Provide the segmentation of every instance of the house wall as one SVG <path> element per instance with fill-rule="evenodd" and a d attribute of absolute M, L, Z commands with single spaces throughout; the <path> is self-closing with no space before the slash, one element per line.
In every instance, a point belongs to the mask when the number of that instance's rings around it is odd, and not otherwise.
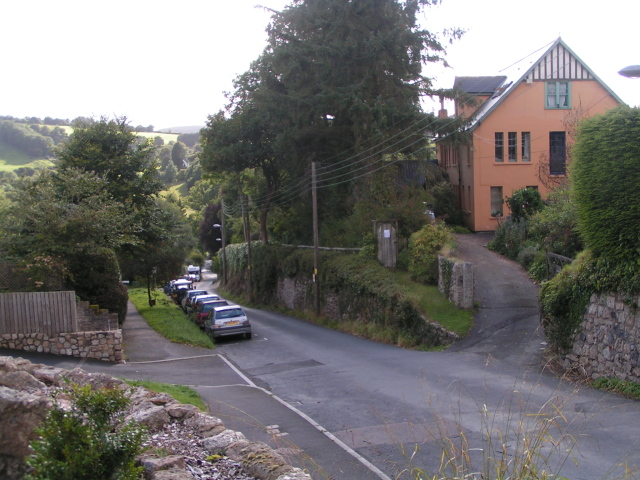
<path fill-rule="evenodd" d="M 491 187 L 502 187 L 502 198 L 511 196 L 515 191 L 528 186 L 537 186 L 544 199 L 550 193 L 540 180 L 540 156 L 549 156 L 549 132 L 566 131 L 562 121 L 571 110 L 561 109 L 552 110 L 544 108 L 545 96 L 545 82 L 539 81 L 528 83 L 523 81 L 473 131 L 473 144 L 469 163 L 463 160 L 447 168 L 452 184 L 464 189 L 464 195 L 460 195 L 466 226 L 474 231 L 494 231 L 498 225 L 498 218 L 491 216 Z M 571 85 L 571 108 L 582 107 L 585 117 L 600 114 L 616 106 L 618 102 L 599 82 L 592 80 L 572 80 Z M 530 162 L 523 162 L 521 156 L 521 132 L 530 132 L 531 142 Z M 495 163 L 495 132 L 504 132 L 504 162 Z M 517 132 L 517 162 L 508 162 L 508 132 Z M 509 212 L 506 203 L 503 207 L 503 216 L 507 216 Z M 571 139 L 567 138 L 567 143 L 571 144 Z M 472 201 L 468 197 L 470 192 Z"/>

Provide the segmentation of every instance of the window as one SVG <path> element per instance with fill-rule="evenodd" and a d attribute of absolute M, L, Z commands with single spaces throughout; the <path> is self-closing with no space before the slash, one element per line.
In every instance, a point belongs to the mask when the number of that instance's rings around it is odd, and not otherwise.
<path fill-rule="evenodd" d="M 571 104 L 570 99 L 570 82 L 546 82 L 546 93 L 545 97 L 546 99 L 545 108 L 550 109 L 569 109 Z"/>
<path fill-rule="evenodd" d="M 508 132 L 508 158 L 509 162 L 517 162 L 517 132 Z"/>
<path fill-rule="evenodd" d="M 494 217 L 502 216 L 503 201 L 502 192 L 502 186 L 497 186 L 499 187 L 493 186 L 495 187 L 491 187 L 491 216 Z"/>
<path fill-rule="evenodd" d="M 521 153 L 522 162 L 529 162 L 530 160 L 530 132 L 522 132 L 521 137 L 522 152 Z"/>
<path fill-rule="evenodd" d="M 566 175 L 566 132 L 550 132 L 549 141 L 549 159 L 550 175 Z"/>
<path fill-rule="evenodd" d="M 495 162 L 504 162 L 504 136 L 503 132 L 495 132 Z"/>

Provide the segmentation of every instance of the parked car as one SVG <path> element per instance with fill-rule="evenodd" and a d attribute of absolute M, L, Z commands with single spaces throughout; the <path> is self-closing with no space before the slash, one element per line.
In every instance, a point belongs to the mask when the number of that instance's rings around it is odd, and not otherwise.
<path fill-rule="evenodd" d="M 192 289 L 193 287 L 192 281 L 188 279 L 176 279 L 173 283 L 171 287 L 170 294 L 175 303 L 180 304 L 180 302 L 178 299 L 179 292 L 182 290 L 182 294 L 186 293 L 186 291 Z"/>
<path fill-rule="evenodd" d="M 193 312 L 191 318 L 199 327 L 204 328 L 204 324 L 211 311 L 216 307 L 226 306 L 229 305 L 227 301 L 218 299 L 219 300 L 206 301 L 200 302 Z"/>
<path fill-rule="evenodd" d="M 192 312 L 195 310 L 199 303 L 200 303 L 204 301 L 221 300 L 219 296 L 214 294 L 208 294 L 204 295 L 201 295 L 193 297 L 191 301 L 191 305 L 190 312 Z"/>
<path fill-rule="evenodd" d="M 214 341 L 218 338 L 225 336 L 238 335 L 243 335 L 247 340 L 252 338 L 250 321 L 241 307 L 237 305 L 215 307 L 210 313 L 206 319 L 204 325 L 205 331 Z"/>
<path fill-rule="evenodd" d="M 194 289 L 196 290 L 191 290 L 186 293 L 182 299 L 181 304 L 182 308 L 185 313 L 189 313 L 191 305 L 191 301 L 194 297 L 204 295 L 208 295 L 208 292 L 205 290 Z"/>

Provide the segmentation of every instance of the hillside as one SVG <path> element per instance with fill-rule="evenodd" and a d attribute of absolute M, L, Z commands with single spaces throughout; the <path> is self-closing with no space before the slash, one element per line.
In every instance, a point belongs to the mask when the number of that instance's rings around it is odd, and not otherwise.
<path fill-rule="evenodd" d="M 180 134 L 187 133 L 198 133 L 205 125 L 198 125 L 196 126 L 182 126 L 167 128 L 158 129 L 157 132 L 168 133 Z"/>

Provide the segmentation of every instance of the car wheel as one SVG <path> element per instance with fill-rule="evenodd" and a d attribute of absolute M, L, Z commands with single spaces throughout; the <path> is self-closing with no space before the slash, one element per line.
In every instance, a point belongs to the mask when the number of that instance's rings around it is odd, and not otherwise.
<path fill-rule="evenodd" d="M 244 335 L 245 339 L 249 340 L 252 339 L 252 335 L 249 331 L 249 333 L 245 333 Z"/>

